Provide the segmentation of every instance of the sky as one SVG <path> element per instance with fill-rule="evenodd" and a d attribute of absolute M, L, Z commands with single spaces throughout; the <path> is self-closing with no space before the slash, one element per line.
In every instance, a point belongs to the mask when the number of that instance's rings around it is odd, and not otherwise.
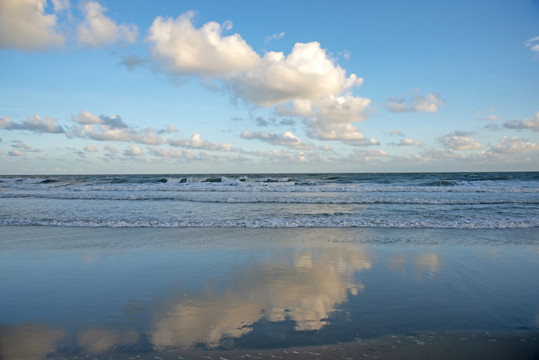
<path fill-rule="evenodd" d="M 374 1 L 296 1 L 34 0 L 0 0 L 0 174 L 217 173 L 507 171 L 539 171 L 539 0 Z"/>

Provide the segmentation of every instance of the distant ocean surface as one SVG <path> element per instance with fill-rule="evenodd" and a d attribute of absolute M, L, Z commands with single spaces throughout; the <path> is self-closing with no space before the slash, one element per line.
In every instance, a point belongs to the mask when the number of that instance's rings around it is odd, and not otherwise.
<path fill-rule="evenodd" d="M 0 225 L 29 225 L 81 227 L 269 227 L 273 228 L 312 227 L 417 228 L 486 228 L 491 229 L 539 227 L 539 172 L 493 172 L 489 173 L 401 173 L 343 174 L 259 174 L 237 175 L 82 175 L 60 176 L 0 176 Z"/>

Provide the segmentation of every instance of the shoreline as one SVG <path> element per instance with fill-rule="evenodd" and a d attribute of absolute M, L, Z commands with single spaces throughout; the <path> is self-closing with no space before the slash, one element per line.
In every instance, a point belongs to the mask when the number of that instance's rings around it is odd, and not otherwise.
<path fill-rule="evenodd" d="M 516 245 L 539 245 L 537 238 L 539 227 L 494 229 L 490 228 L 400 228 L 382 227 L 378 228 L 360 227 L 197 227 L 101 227 L 79 226 L 4 225 L 0 229 L 5 236 L 0 242 L 0 248 L 20 247 L 21 239 L 17 239 L 12 242 L 8 238 L 23 236 L 23 242 L 30 242 L 38 248 L 49 245 L 58 239 L 69 240 L 77 246 L 109 246 L 132 247 L 145 246 L 196 245 L 198 240 L 208 243 L 214 242 L 218 244 L 250 244 L 244 240 L 247 234 L 262 234 L 264 238 L 271 238 L 271 235 L 280 235 L 288 233 L 295 235 L 308 234 L 302 237 L 302 241 L 324 242 L 324 236 L 330 238 L 329 242 L 340 242 L 362 244 L 397 245 Z M 71 236 L 84 236 L 83 242 Z M 313 238 L 303 239 L 311 234 L 317 234 Z M 286 236 L 289 241 L 297 241 L 291 236 Z M 171 235 L 181 236 L 171 241 Z M 61 246 L 67 246 L 71 243 L 62 243 Z M 187 241 L 185 237 L 190 237 L 191 241 Z M 108 240 L 111 242 L 107 244 L 103 241 Z M 166 236 L 159 239 L 158 235 Z M 223 235 L 227 235 L 226 240 Z"/>

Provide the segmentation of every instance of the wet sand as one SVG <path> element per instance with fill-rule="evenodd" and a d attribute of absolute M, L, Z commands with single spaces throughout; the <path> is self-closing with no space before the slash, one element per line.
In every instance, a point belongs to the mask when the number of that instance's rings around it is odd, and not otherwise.
<path fill-rule="evenodd" d="M 0 251 L 0 359 L 8 359 L 287 359 L 535 359 L 539 357 L 539 231 L 534 229 L 495 230 L 356 229 L 130 229 L 27 227 L 1 227 Z"/>

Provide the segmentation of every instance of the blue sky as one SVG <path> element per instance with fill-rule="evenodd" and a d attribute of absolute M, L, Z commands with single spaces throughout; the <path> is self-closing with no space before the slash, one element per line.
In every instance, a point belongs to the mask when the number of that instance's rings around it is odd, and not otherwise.
<path fill-rule="evenodd" d="M 535 1 L 272 1 L 237 1 L 47 0 L 0 0 L 0 174 L 105 173 L 184 173 L 454 171 L 539 170 L 539 2 Z"/>

